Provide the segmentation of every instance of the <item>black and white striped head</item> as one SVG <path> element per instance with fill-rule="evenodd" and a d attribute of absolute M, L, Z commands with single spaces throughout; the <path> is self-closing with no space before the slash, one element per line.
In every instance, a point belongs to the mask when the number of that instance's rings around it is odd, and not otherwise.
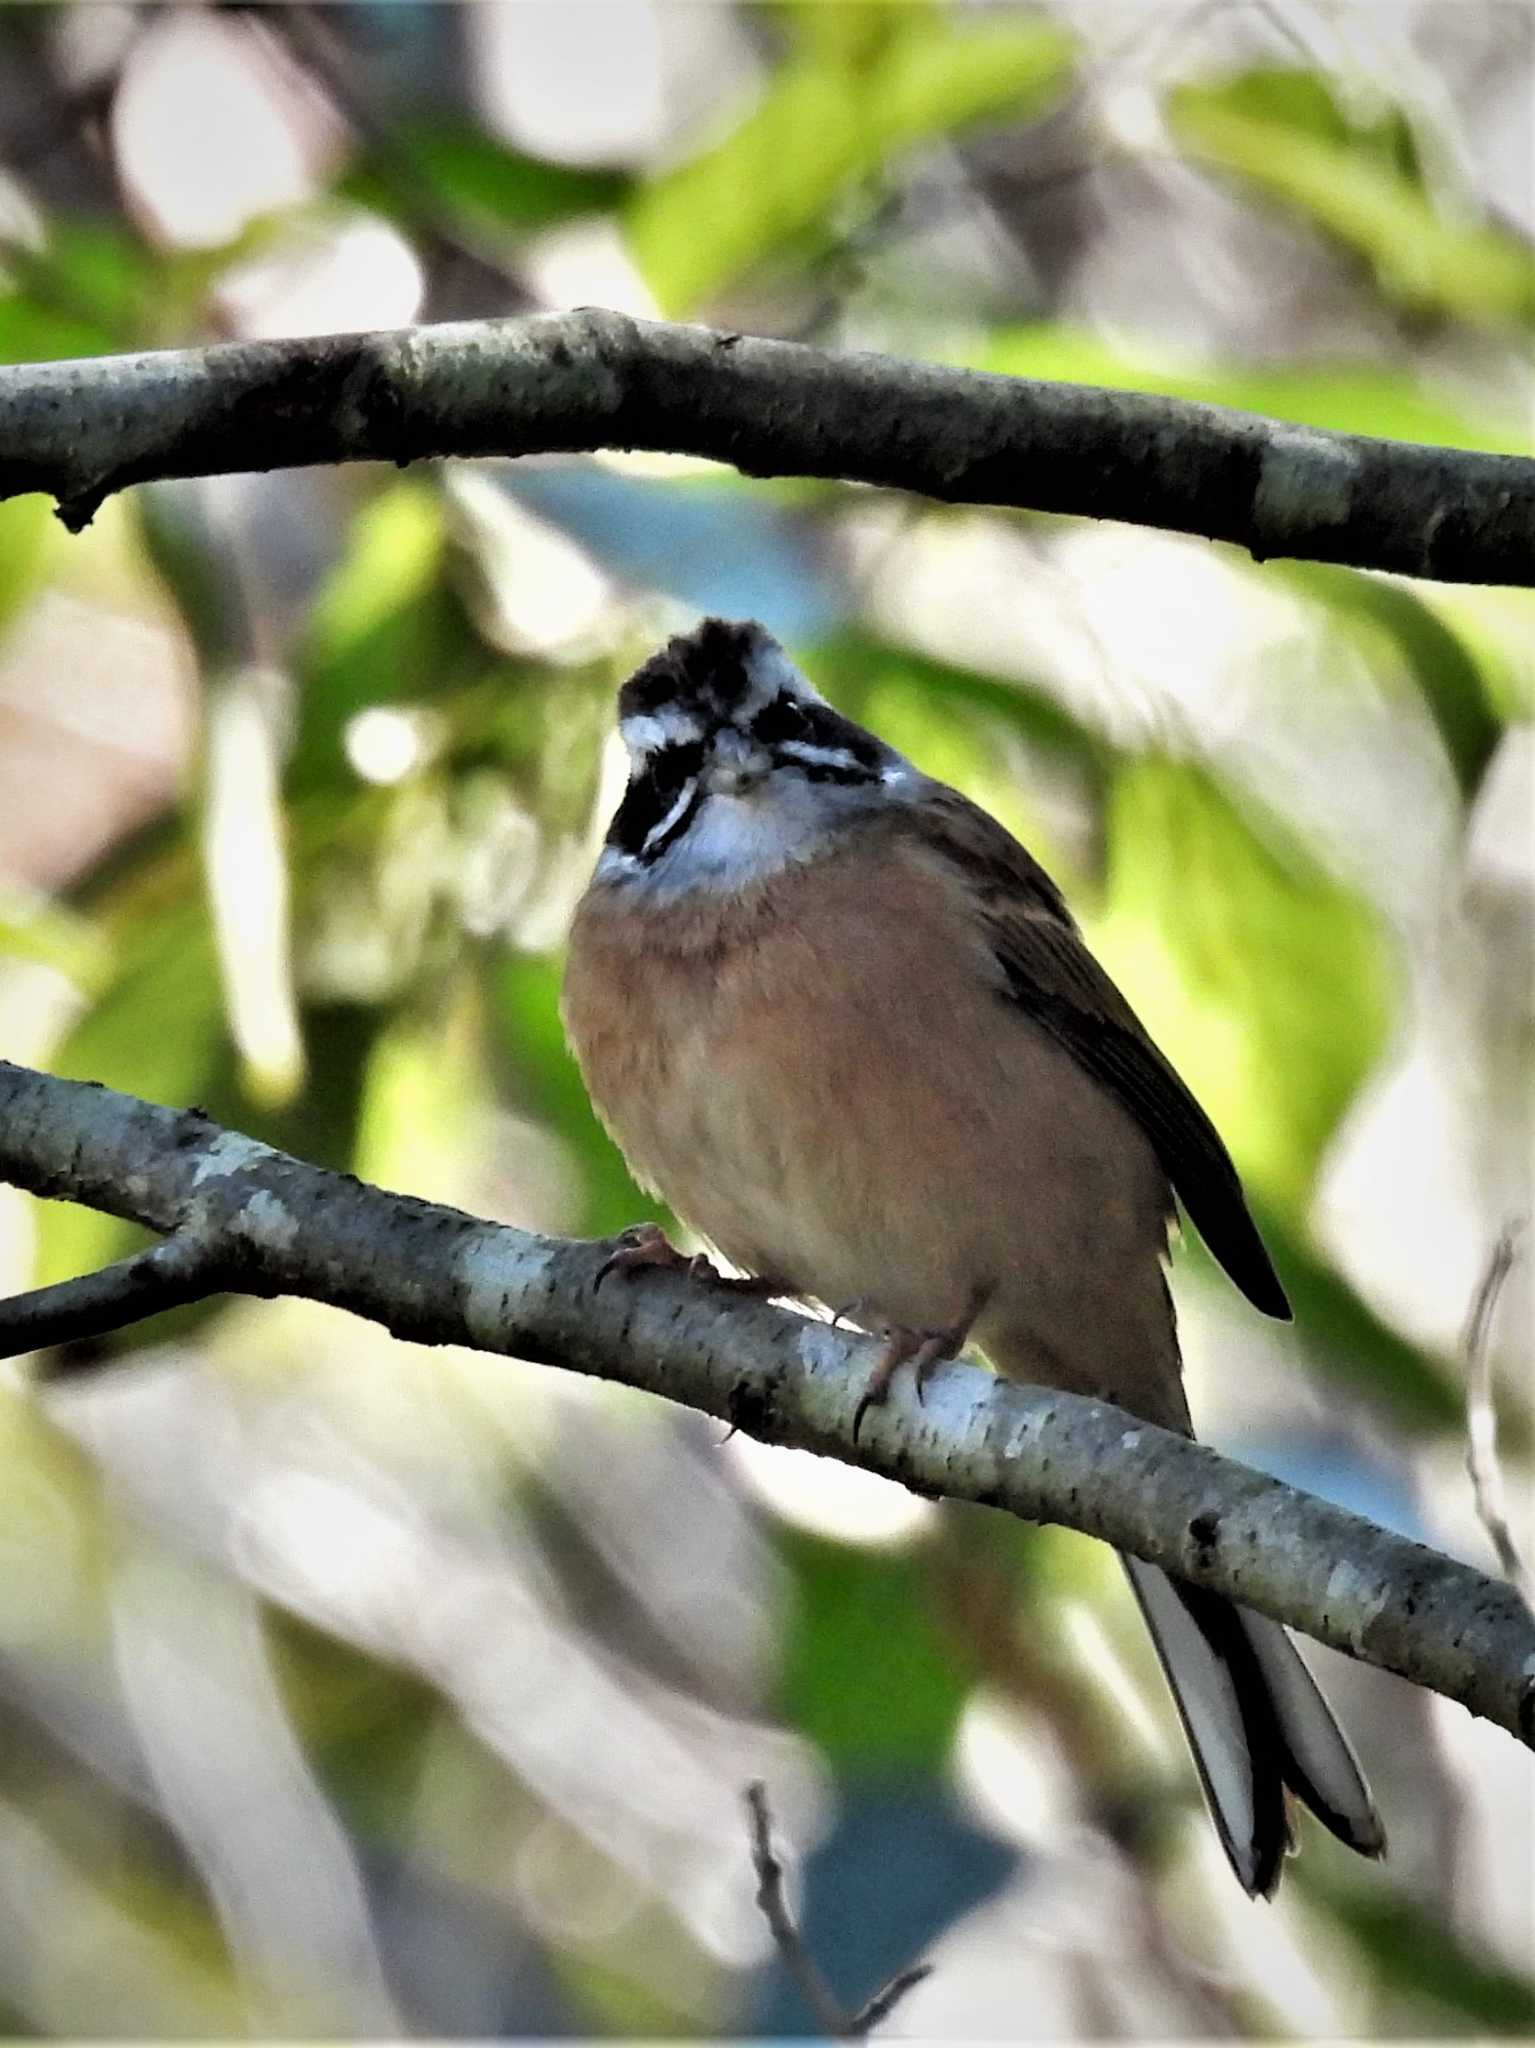
<path fill-rule="evenodd" d="M 734 888 L 817 852 L 827 838 L 876 805 L 913 789 L 919 778 L 903 757 L 829 706 L 760 624 L 711 618 L 666 645 L 622 685 L 618 725 L 630 757 L 630 781 L 609 830 L 597 873 L 600 880 L 645 879 L 660 889 Z"/>

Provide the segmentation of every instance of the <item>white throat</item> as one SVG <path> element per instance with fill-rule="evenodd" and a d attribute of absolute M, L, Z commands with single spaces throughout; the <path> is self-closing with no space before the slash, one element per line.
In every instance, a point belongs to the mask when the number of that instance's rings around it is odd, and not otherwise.
<path fill-rule="evenodd" d="M 892 800 L 901 801 L 914 791 L 921 777 L 905 762 L 892 762 L 876 785 L 855 791 L 833 792 L 792 775 L 776 775 L 738 795 L 718 790 L 706 796 L 687 830 L 661 856 L 648 864 L 613 846 L 604 847 L 597 863 L 596 881 L 634 886 L 657 896 L 679 896 L 694 892 L 735 893 L 818 856 L 853 818 Z"/>

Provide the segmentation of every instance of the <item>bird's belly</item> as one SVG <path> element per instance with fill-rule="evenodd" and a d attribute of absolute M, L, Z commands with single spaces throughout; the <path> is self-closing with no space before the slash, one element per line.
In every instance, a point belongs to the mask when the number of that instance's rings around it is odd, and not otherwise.
<path fill-rule="evenodd" d="M 593 1098 L 636 1173 L 733 1264 L 850 1314 L 868 1328 L 949 1329 L 986 1305 L 981 1330 L 1006 1330 L 1011 1361 L 1024 1334 L 1033 1347 L 1022 1377 L 1061 1377 L 1050 1361 L 1081 1352 L 1084 1368 L 1105 1343 L 1145 1345 L 1141 1314 L 1119 1335 L 1126 1286 L 1165 1320 L 1158 1255 L 1165 1246 L 1165 1181 L 1139 1128 L 1053 1039 L 999 994 L 982 961 L 967 961 L 955 936 L 908 899 L 883 911 L 874 884 L 843 905 L 827 903 L 827 887 L 747 944 L 702 963 L 652 946 L 627 954 L 624 1004 L 602 1031 L 585 1022 L 583 947 L 567 984 L 567 1019 Z"/>

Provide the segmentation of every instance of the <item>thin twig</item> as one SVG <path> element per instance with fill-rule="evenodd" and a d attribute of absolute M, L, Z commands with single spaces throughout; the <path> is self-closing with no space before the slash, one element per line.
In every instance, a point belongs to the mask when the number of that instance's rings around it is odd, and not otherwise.
<path fill-rule="evenodd" d="M 771 1849 L 771 1823 L 764 1784 L 757 1780 L 746 1788 L 745 1798 L 750 1821 L 752 1862 L 758 1881 L 756 1902 L 771 1932 L 776 1949 L 793 1977 L 820 2030 L 834 2038 L 847 2038 L 849 2021 L 836 1996 L 807 1951 L 790 1915 L 784 1893 L 783 1867 Z"/>
<path fill-rule="evenodd" d="M 1478 1515 L 1492 1543 L 1503 1573 L 1529 1599 L 1531 1591 L 1529 1576 L 1509 1526 L 1501 1462 L 1498 1453 L 1494 1376 L 1490 1336 L 1497 1304 L 1516 1259 L 1528 1219 L 1519 1218 L 1505 1224 L 1489 1256 L 1471 1304 L 1463 1340 L 1466 1369 L 1466 1462 Z"/>
<path fill-rule="evenodd" d="M 218 1247 L 189 1231 L 179 1232 L 150 1247 L 92 1273 L 0 1300 L 0 1361 L 30 1352 L 96 1339 L 148 1317 L 228 1290 L 236 1282 Z M 71 1369 L 67 1359 L 50 1369 L 49 1378 L 67 1377 Z"/>
<path fill-rule="evenodd" d="M 771 1846 L 771 1821 L 764 1784 L 754 1781 L 746 1790 L 745 1798 L 750 1821 L 752 1861 L 758 1880 L 757 1903 L 771 1931 L 776 1948 L 795 1981 L 820 2031 L 835 2039 L 857 2040 L 866 2038 L 894 2009 L 909 1991 L 931 1974 L 932 1965 L 922 1964 L 901 1971 L 871 1997 L 854 2015 L 848 2015 L 806 1948 L 790 1914 L 784 1894 L 783 1869 Z"/>
<path fill-rule="evenodd" d="M 847 2025 L 847 2039 L 864 2039 L 889 2016 L 899 2002 L 914 1988 L 932 1974 L 934 1965 L 922 1963 L 900 1972 L 882 1989 L 873 1995 Z"/>

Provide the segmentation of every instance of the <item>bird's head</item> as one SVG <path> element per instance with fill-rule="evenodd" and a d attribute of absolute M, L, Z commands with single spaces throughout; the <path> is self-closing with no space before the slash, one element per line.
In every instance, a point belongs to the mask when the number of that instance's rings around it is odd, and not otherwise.
<path fill-rule="evenodd" d="M 598 873 L 600 880 L 643 879 L 669 891 L 742 886 L 792 862 L 810 859 L 829 837 L 918 779 L 903 757 L 828 705 L 762 625 L 708 618 L 688 634 L 676 636 L 626 681 L 619 696 L 619 729 L 630 758 L 630 782 L 611 823 Z"/>

